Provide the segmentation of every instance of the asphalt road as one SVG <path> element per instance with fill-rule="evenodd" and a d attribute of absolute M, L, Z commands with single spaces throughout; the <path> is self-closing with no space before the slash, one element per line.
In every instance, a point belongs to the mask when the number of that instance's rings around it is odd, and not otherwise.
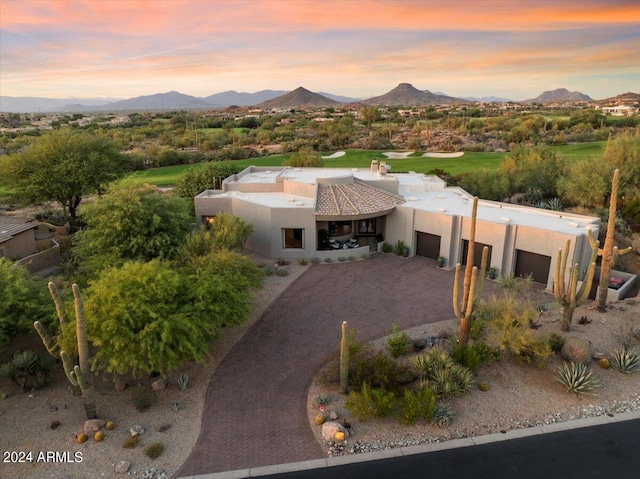
<path fill-rule="evenodd" d="M 426 453 L 283 474 L 259 476 L 263 479 L 324 479 L 328 478 L 363 479 L 422 479 L 426 478 L 451 479 L 640 479 L 640 419 L 588 427 L 469 447 Z"/>

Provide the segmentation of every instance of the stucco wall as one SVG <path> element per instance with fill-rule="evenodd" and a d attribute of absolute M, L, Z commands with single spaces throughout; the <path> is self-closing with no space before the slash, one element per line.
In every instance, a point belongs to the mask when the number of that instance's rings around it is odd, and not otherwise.
<path fill-rule="evenodd" d="M 15 235 L 10 239 L 1 245 L 3 251 L 4 257 L 11 259 L 16 259 L 25 257 L 34 253 L 37 251 L 37 248 L 34 231 L 35 230 L 31 229 Z"/>

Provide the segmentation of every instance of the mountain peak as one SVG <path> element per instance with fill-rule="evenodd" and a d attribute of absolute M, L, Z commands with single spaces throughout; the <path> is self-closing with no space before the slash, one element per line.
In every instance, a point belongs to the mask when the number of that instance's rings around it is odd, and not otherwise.
<path fill-rule="evenodd" d="M 545 103 L 562 102 L 585 101 L 593 101 L 590 97 L 578 91 L 571 92 L 565 88 L 558 88 L 558 89 L 546 91 L 541 94 L 537 97 L 533 99 L 526 100 L 522 103 Z"/>
<path fill-rule="evenodd" d="M 422 91 L 416 88 L 410 83 L 400 83 L 394 89 L 383 95 L 362 101 L 362 103 L 370 105 L 407 106 L 419 106 L 439 104 L 464 103 L 469 103 L 468 101 L 441 95 L 434 94 L 427 90 Z"/>
<path fill-rule="evenodd" d="M 340 105 L 340 102 L 335 101 L 316 93 L 310 91 L 303 87 L 299 87 L 294 90 L 286 94 L 264 102 L 258 106 L 265 108 L 285 108 L 308 107 L 327 107 Z"/>

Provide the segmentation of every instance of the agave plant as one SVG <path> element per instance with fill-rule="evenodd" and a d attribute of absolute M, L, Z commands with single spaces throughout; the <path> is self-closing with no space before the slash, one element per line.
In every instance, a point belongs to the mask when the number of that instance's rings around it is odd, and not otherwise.
<path fill-rule="evenodd" d="M 631 373 L 640 369 L 640 353 L 635 349 L 624 346 L 614 352 L 611 362 L 612 365 L 621 372 L 626 373 Z"/>
<path fill-rule="evenodd" d="M 593 376 L 593 373 L 585 364 L 572 362 L 568 363 L 564 362 L 563 366 L 557 367 L 558 377 L 555 378 L 566 387 L 568 391 L 577 394 L 594 394 L 589 392 L 600 386 L 599 382 L 596 377 Z"/>
<path fill-rule="evenodd" d="M 432 421 L 436 424 L 441 427 L 446 428 L 452 423 L 455 418 L 455 414 L 448 404 L 444 403 L 437 403 L 432 417 Z"/>
<path fill-rule="evenodd" d="M 451 368 L 451 373 L 457 383 L 458 387 L 460 393 L 465 393 L 469 392 L 474 382 L 473 372 L 468 368 L 464 366 L 458 364 L 454 364 Z"/>

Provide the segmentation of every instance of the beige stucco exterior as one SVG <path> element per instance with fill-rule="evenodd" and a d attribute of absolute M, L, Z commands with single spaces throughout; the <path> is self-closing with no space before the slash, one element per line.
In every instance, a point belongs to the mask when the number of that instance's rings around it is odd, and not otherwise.
<path fill-rule="evenodd" d="M 388 243 L 404 242 L 410 255 L 421 254 L 431 257 L 442 256 L 446 267 L 452 267 L 463 258 L 463 241 L 468 239 L 472 197 L 459 187 L 449 187 L 437 177 L 413 173 L 391 175 L 365 169 L 295 168 L 272 168 L 250 167 L 224 181 L 221 190 L 207 190 L 194 198 L 197 221 L 204 222 L 222 211 L 242 218 L 253 226 L 254 231 L 247 243 L 248 248 L 274 258 L 315 258 L 319 259 L 369 255 L 369 248 L 363 244 L 374 244 L 376 234 L 382 234 Z M 517 256 L 533 258 L 540 254 L 545 264 L 544 277 L 538 280 L 551 288 L 557 250 L 565 247 L 567 239 L 571 240 L 570 260 L 585 265 L 591 253 L 586 234 L 598 234 L 599 218 L 480 200 L 477 219 L 476 242 L 491 246 L 491 265 L 504 275 L 517 273 Z M 375 213 L 327 216 L 325 204 L 323 215 L 317 202 L 319 185 L 344 185 L 356 182 L 401 199 L 394 207 L 382 207 Z M 334 238 L 343 242 L 356 235 L 362 244 L 360 248 L 333 250 L 319 249 L 318 231 L 337 220 L 352 222 L 351 232 Z M 303 245 L 295 248 L 285 248 L 284 232 L 286 228 L 302 231 Z M 425 253 L 418 243 L 423 233 L 439 238 L 439 250 Z M 374 218 L 376 231 L 365 237 L 359 233 L 360 221 L 366 218 Z"/>

